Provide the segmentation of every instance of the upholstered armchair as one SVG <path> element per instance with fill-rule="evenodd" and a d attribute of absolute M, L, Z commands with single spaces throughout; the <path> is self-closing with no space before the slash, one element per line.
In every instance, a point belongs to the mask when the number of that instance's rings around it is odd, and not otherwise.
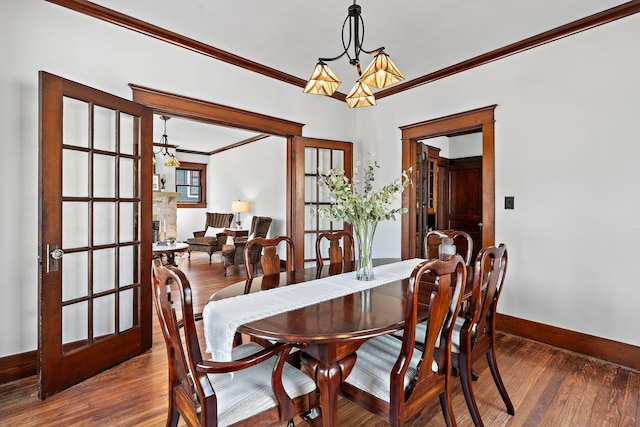
<path fill-rule="evenodd" d="M 224 244 L 222 247 L 222 254 L 225 272 L 224 274 L 227 275 L 227 266 L 240 266 L 244 265 L 244 248 L 248 239 L 251 239 L 255 237 L 266 237 L 273 218 L 260 216 L 253 216 L 248 238 L 236 238 L 232 244 Z M 261 251 L 261 247 L 256 245 L 252 249 L 249 255 L 250 265 L 255 269 L 260 257 Z"/>
<path fill-rule="evenodd" d="M 195 251 L 208 252 L 210 261 L 213 253 L 222 249 L 222 245 L 226 242 L 226 235 L 224 230 L 231 226 L 234 215 L 233 213 L 216 213 L 206 212 L 205 230 L 193 232 L 194 237 L 187 239 L 189 258 L 191 257 L 191 252 Z"/>

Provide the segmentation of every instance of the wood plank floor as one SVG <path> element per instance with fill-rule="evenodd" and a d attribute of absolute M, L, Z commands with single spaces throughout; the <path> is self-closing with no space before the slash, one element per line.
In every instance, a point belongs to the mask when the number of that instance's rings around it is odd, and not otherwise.
<path fill-rule="evenodd" d="M 498 342 L 498 363 L 506 386 L 516 410 L 516 416 L 507 415 L 484 359 L 474 367 L 481 377 L 474 385 L 480 411 L 486 426 L 640 426 L 640 373 L 635 371 L 511 335 L 500 334 Z M 155 327 L 153 347 L 150 351 L 81 383 L 44 401 L 37 400 L 36 377 L 31 377 L 0 385 L 0 426 L 163 426 L 166 420 L 167 373 L 165 348 L 159 328 Z M 191 262 L 185 256 L 176 260 L 190 279 L 194 288 L 196 309 L 201 310 L 210 294 L 221 288 L 244 278 L 244 271 L 224 278 L 220 256 L 215 254 L 210 265 L 207 254 L 193 253 Z M 384 426 L 384 422 L 341 397 L 339 405 L 339 426 Z M 438 403 L 434 402 L 409 422 L 408 426 L 440 426 L 444 424 Z M 454 381 L 453 395 L 454 413 L 459 426 L 472 425 L 458 382 Z M 297 426 L 306 424 L 296 419 Z"/>

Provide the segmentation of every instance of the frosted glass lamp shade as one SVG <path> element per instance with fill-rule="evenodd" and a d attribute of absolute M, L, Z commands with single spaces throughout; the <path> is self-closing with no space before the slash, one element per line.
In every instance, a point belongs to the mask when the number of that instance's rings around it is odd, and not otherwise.
<path fill-rule="evenodd" d="M 355 108 L 371 106 L 376 105 L 376 101 L 374 96 L 369 87 L 365 84 L 361 82 L 357 82 L 346 97 L 345 101 L 346 101 L 350 108 Z"/>
<path fill-rule="evenodd" d="M 164 165 L 168 167 L 180 167 L 180 163 L 176 157 L 172 154 L 170 154 L 168 159 L 164 162 Z"/>
<path fill-rule="evenodd" d="M 337 89 L 340 84 L 340 80 L 326 64 L 322 62 L 318 62 L 303 92 L 306 93 L 317 94 L 331 96 Z"/>
<path fill-rule="evenodd" d="M 383 52 L 378 52 L 362 74 L 358 81 L 377 88 L 383 88 L 404 80 L 404 77 L 400 71 L 387 54 Z"/>

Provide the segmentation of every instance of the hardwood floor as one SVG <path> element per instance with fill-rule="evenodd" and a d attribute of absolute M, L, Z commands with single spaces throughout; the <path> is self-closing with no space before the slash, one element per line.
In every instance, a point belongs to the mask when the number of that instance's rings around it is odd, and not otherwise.
<path fill-rule="evenodd" d="M 481 378 L 474 385 L 478 406 L 485 425 L 492 426 L 640 426 L 640 372 L 635 371 L 515 336 L 500 334 L 498 341 L 498 361 L 502 376 L 516 410 L 516 416 L 508 416 L 493 382 L 485 361 L 474 365 Z M 44 401 L 37 400 L 36 376 L 0 385 L 0 426 L 163 426 L 166 421 L 167 372 L 165 347 L 159 328 L 155 327 L 153 348 L 148 352 L 83 382 Z M 212 264 L 208 263 L 208 255 L 194 252 L 190 263 L 185 256 L 176 260 L 192 282 L 196 309 L 201 310 L 211 293 L 229 284 L 244 279 L 244 272 L 224 277 L 220 256 L 215 253 Z M 345 399 L 339 399 L 339 426 L 383 426 L 385 423 Z M 440 426 L 444 424 L 438 401 L 434 401 L 406 425 L 411 426 Z M 457 378 L 452 391 L 455 416 L 459 426 L 472 426 Z M 302 420 L 296 420 L 296 425 L 306 425 Z"/>

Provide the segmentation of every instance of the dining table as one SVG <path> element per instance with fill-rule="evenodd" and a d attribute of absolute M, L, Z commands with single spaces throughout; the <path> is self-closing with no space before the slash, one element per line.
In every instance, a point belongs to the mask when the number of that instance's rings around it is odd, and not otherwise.
<path fill-rule="evenodd" d="M 338 397 L 341 384 L 351 371 L 356 361 L 356 350 L 368 339 L 402 329 L 405 317 L 406 295 L 410 275 L 414 266 L 424 260 L 412 259 L 403 261 L 377 260 L 374 269 L 375 279 L 382 277 L 387 278 L 363 290 L 347 291 L 343 295 L 298 307 L 244 322 L 240 322 L 231 330 L 254 338 L 292 344 L 299 348 L 302 367 L 315 381 L 318 388 L 321 417 L 310 420 L 312 425 L 337 426 Z M 251 297 L 268 305 L 268 292 L 284 288 L 306 286 L 304 295 L 316 293 L 320 295 L 333 283 L 355 285 L 355 273 L 351 271 L 331 276 L 326 265 L 321 271 L 314 267 L 265 276 L 260 276 L 230 285 L 212 295 L 203 313 L 205 324 L 205 338 L 211 337 L 212 332 L 207 333 L 207 309 L 214 309 L 215 304 L 225 300 L 236 303 L 236 310 L 240 311 L 244 305 L 243 298 Z M 418 308 L 418 321 L 424 321 L 428 314 L 428 307 L 425 303 Z"/>

